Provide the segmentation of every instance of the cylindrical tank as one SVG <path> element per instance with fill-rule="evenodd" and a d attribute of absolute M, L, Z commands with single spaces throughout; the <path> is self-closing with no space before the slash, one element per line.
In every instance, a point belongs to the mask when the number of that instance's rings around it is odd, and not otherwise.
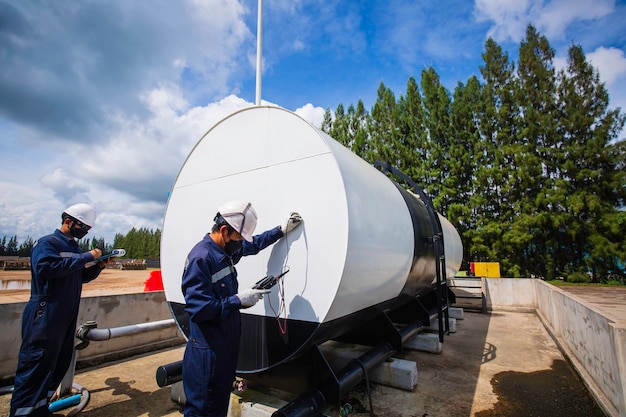
<path fill-rule="evenodd" d="M 242 337 L 238 371 L 243 374 L 263 371 L 290 360 L 311 346 L 337 336 L 380 311 L 393 308 L 394 304 L 433 290 L 436 279 L 436 264 L 432 240 L 433 230 L 425 204 L 414 194 L 403 189 L 378 170 L 294 113 L 274 106 L 254 106 L 231 114 L 211 128 L 198 142 L 185 161 L 173 185 L 166 210 L 161 241 L 161 265 L 165 294 L 178 325 L 186 335 L 188 319 L 184 311 L 184 297 L 181 290 L 181 279 L 188 251 L 210 230 L 218 205 L 230 200 L 249 200 L 259 214 L 257 233 L 284 223 L 292 211 L 299 212 L 304 221 L 302 226 L 255 256 L 244 257 L 237 265 L 240 290 L 251 286 L 266 275 L 277 275 L 288 267 L 290 272 L 282 278 L 282 292 L 278 285 L 254 307 L 242 311 Z M 462 248 L 460 238 L 455 228 L 440 215 L 444 238 L 447 276 L 455 274 L 461 265 Z"/>

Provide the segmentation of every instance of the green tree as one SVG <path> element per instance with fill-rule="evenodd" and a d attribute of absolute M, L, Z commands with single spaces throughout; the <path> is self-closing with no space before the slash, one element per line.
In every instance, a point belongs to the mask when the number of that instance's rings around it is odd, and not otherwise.
<path fill-rule="evenodd" d="M 350 143 L 350 149 L 357 155 L 363 158 L 370 152 L 370 139 L 368 129 L 370 118 L 361 99 L 358 100 L 356 108 L 350 106 L 348 113 L 348 121 L 349 133 L 352 139 Z"/>
<path fill-rule="evenodd" d="M 9 239 L 9 240 L 6 246 L 6 255 L 11 256 L 17 256 L 18 250 L 18 242 L 16 234 Z"/>
<path fill-rule="evenodd" d="M 321 126 L 321 130 L 327 133 L 329 133 L 329 132 L 332 127 L 333 120 L 331 111 L 327 108 L 324 113 L 323 120 Z"/>
<path fill-rule="evenodd" d="M 427 145 L 427 133 L 424 122 L 425 118 L 421 94 L 416 81 L 414 77 L 410 77 L 407 84 L 406 95 L 400 97 L 397 106 L 397 111 L 398 139 L 396 143 L 397 148 L 398 162 L 397 168 L 403 172 L 414 181 L 423 189 L 426 185 L 426 181 L 429 171 L 427 159 L 428 146 Z"/>
<path fill-rule="evenodd" d="M 348 117 L 345 113 L 344 106 L 340 103 L 337 107 L 335 111 L 335 115 L 334 120 L 328 132 L 331 137 L 336 140 L 340 143 L 349 148 L 350 148 L 350 143 L 352 139 L 350 134 Z"/>
<path fill-rule="evenodd" d="M 436 209 L 442 213 L 446 212 L 451 201 L 443 191 L 445 185 L 448 181 L 449 173 L 447 168 L 450 158 L 449 152 L 451 140 L 450 135 L 450 109 L 451 99 L 449 93 L 441 83 L 440 79 L 434 68 L 431 67 L 422 71 L 421 84 L 424 115 L 424 123 L 428 140 L 426 144 L 426 162 L 429 167 L 429 172 L 425 179 L 425 190 L 431 198 Z"/>
<path fill-rule="evenodd" d="M 471 238 L 471 231 L 475 229 L 477 223 L 472 211 L 470 203 L 474 192 L 473 181 L 476 169 L 476 150 L 481 142 L 480 127 L 481 116 L 483 112 L 482 99 L 482 86 L 477 77 L 473 76 L 468 81 L 466 85 L 459 83 L 454 91 L 450 117 L 451 124 L 450 133 L 452 139 L 449 152 L 450 156 L 447 169 L 451 172 L 442 191 L 450 195 L 450 202 L 446 216 L 456 227 L 463 240 L 468 242 Z M 465 244 L 463 256 L 466 264 L 470 258 L 469 245 Z"/>
<path fill-rule="evenodd" d="M 482 55 L 485 64 L 479 68 L 485 83 L 481 91 L 481 100 L 477 107 L 480 140 L 474 146 L 474 159 L 473 192 L 469 199 L 470 214 L 475 220 L 473 229 L 468 229 L 466 235 L 470 260 L 479 261 L 498 261 L 503 263 L 502 268 L 505 271 L 512 268 L 512 264 L 506 264 L 506 258 L 501 257 L 502 235 L 508 228 L 513 217 L 511 205 L 507 203 L 506 197 L 508 188 L 510 155 L 515 152 L 516 120 L 519 112 L 515 99 L 516 82 L 514 74 L 514 64 L 509 61 L 508 54 L 490 37 L 485 44 L 485 51 Z"/>
<path fill-rule="evenodd" d="M 382 161 L 389 163 L 394 166 L 398 165 L 399 159 L 395 149 L 399 133 L 398 126 L 398 113 L 396 107 L 396 102 L 394 93 L 381 82 L 377 92 L 377 99 L 372 109 L 368 127 L 371 140 L 371 145 L 369 150 L 364 157 L 368 162 Z"/>
<path fill-rule="evenodd" d="M 126 252 L 125 258 L 135 259 L 156 258 L 160 257 L 160 248 L 161 230 L 157 229 L 156 231 L 145 228 L 138 229 L 132 228 L 126 235 L 116 234 L 114 240 L 113 248 L 123 248 Z"/>
<path fill-rule="evenodd" d="M 29 236 L 25 239 L 25 241 L 20 244 L 17 250 L 17 255 L 21 257 L 29 257 L 32 249 L 36 241 Z"/>
<path fill-rule="evenodd" d="M 554 218 L 560 219 L 556 233 L 558 237 L 554 250 L 559 256 L 556 262 L 558 270 L 564 274 L 591 271 L 593 280 L 619 271 L 618 263 L 626 258 L 623 240 L 626 230 L 622 214 L 618 209 L 626 199 L 626 173 L 623 166 L 624 160 L 623 143 L 619 145 L 615 143 L 619 131 L 623 128 L 625 120 L 619 109 L 609 110 L 609 97 L 596 69 L 588 63 L 581 47 L 573 44 L 569 49 L 567 68 L 559 72 L 559 126 L 558 161 L 552 173 L 555 184 L 550 200 L 550 211 Z"/>
<path fill-rule="evenodd" d="M 554 51 L 545 37 L 540 35 L 533 26 L 529 25 L 520 46 L 519 52 L 517 101 L 520 107 L 519 126 L 517 132 L 517 151 L 513 153 L 514 181 L 510 182 L 510 199 L 515 209 L 512 228 L 503 236 L 505 246 L 509 249 L 508 258 L 512 257 L 515 264 L 520 265 L 530 255 L 535 261 L 533 270 L 521 269 L 522 274 L 534 273 L 549 278 L 556 277 L 558 255 L 554 253 L 555 246 L 554 224 L 545 204 L 545 196 L 552 188 L 552 173 L 555 169 L 554 164 L 559 139 L 557 133 L 556 75 L 553 65 Z M 528 242 L 526 230 L 530 230 L 533 242 Z"/>

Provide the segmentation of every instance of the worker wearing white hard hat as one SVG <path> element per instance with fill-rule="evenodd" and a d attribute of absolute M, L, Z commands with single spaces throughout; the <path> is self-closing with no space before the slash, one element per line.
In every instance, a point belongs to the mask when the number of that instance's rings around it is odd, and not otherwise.
<path fill-rule="evenodd" d="M 52 233 L 37 240 L 31 251 L 31 296 L 24 309 L 22 329 L 22 339 L 9 416 L 49 416 L 48 405 L 51 397 L 61 382 L 70 365 L 74 347 L 74 336 L 82 288 L 82 284 L 94 280 L 104 268 L 103 262 L 86 265 L 103 255 L 99 248 L 84 253 L 80 248 L 77 240 L 85 236 L 95 224 L 96 212 L 92 206 L 83 203 L 73 205 L 64 210 L 61 216 L 62 225 Z"/>
<path fill-rule="evenodd" d="M 186 397 L 184 415 L 188 417 L 197 416 L 226 417 L 230 394 L 235 375 L 238 356 L 241 327 L 240 309 L 251 307 L 261 299 L 263 294 L 271 291 L 248 288 L 240 291 L 237 279 L 237 272 L 234 266 L 244 256 L 256 254 L 277 241 L 300 224 L 303 219 L 296 213 L 292 213 L 284 226 L 279 226 L 257 235 L 253 235 L 258 219 L 257 213 L 249 201 L 230 201 L 219 207 L 211 231 L 189 252 L 182 280 L 182 288 L 186 303 L 185 309 L 189 316 L 189 336 L 183 360 L 183 385 Z"/>
<path fill-rule="evenodd" d="M 79 203 L 69 207 L 62 213 L 62 220 L 64 221 L 69 218 L 71 222 L 69 225 L 70 229 L 69 230 L 71 236 L 80 239 L 85 236 L 90 229 L 95 226 L 96 212 L 94 208 L 87 204 Z"/>
<path fill-rule="evenodd" d="M 247 241 L 252 243 L 252 234 L 256 227 L 258 217 L 256 212 L 251 203 L 239 201 L 231 201 L 219 207 L 217 215 L 214 220 L 216 223 L 225 222 L 227 223 Z"/>

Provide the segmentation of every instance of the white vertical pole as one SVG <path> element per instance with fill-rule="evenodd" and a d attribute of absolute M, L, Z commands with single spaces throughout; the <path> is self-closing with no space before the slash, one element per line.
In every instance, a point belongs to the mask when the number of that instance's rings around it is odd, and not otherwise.
<path fill-rule="evenodd" d="M 257 48 L 256 71 L 256 104 L 257 106 L 261 105 L 261 87 L 262 83 L 261 79 L 262 69 L 262 8 L 263 0 L 258 0 L 258 11 L 257 34 Z"/>

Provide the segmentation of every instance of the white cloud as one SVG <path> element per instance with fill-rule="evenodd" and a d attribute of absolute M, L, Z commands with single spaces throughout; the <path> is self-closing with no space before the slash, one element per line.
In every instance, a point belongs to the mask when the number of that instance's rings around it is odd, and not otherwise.
<path fill-rule="evenodd" d="M 89 188 L 86 178 L 80 175 L 75 175 L 64 168 L 57 168 L 50 173 L 44 173 L 40 179 L 40 184 L 44 187 L 52 191 L 62 204 L 67 204 L 82 202 L 89 202 L 88 194 Z"/>
<path fill-rule="evenodd" d="M 184 159 L 192 147 L 213 124 L 235 109 L 251 105 L 244 100 L 228 95 L 234 88 L 231 80 L 250 70 L 245 58 L 254 40 L 244 20 L 249 11 L 238 1 L 211 2 L 199 1 L 134 3 L 121 0 L 112 0 L 106 4 L 62 2 L 43 5 L 26 2 L 0 3 L 0 20 L 8 22 L 0 34 L 0 49 L 4 51 L 0 74 L 0 174 L 3 197 L 0 207 L 0 236 L 37 237 L 50 232 L 59 225 L 61 211 L 73 202 L 91 202 L 98 210 L 98 222 L 92 233 L 112 241 L 114 232 L 127 232 L 131 227 L 160 228 L 168 191 Z"/>
<path fill-rule="evenodd" d="M 537 7 L 531 15 L 533 21 L 541 32 L 549 39 L 558 39 L 563 37 L 567 27 L 575 21 L 594 20 L 606 16 L 614 10 L 615 6 L 615 0 L 553 0 L 547 3 L 542 7 Z"/>
<path fill-rule="evenodd" d="M 295 110 L 295 113 L 303 118 L 315 127 L 320 128 L 323 121 L 325 110 L 320 107 L 316 107 L 310 103 L 309 103 Z"/>
<path fill-rule="evenodd" d="M 4 5 L 0 12 L 3 21 L 10 20 L 0 37 L 3 55 L 0 71 L 0 112 L 41 133 L 48 139 L 51 135 L 71 141 L 97 143 L 106 138 L 110 115 L 120 112 L 141 118 L 146 116 L 142 93 L 154 89 L 156 85 L 177 84 L 183 98 L 192 103 L 205 103 L 231 93 L 231 80 L 250 68 L 245 59 L 247 50 L 254 48 L 254 38 L 243 21 L 248 12 L 238 1 L 210 2 L 191 0 L 180 2 L 132 2 L 113 0 L 106 3 L 60 1 L 42 5 L 30 2 L 16 2 Z"/>
<path fill-rule="evenodd" d="M 594 51 L 586 55 L 588 60 L 597 68 L 598 68 L 602 79 L 609 87 L 615 86 L 620 79 L 623 82 L 626 77 L 626 58 L 622 50 L 612 47 L 611 48 L 599 47 Z"/>
<path fill-rule="evenodd" d="M 35 239 L 43 234 L 51 232 L 60 225 L 61 221 L 60 215 L 65 206 L 57 200 L 53 194 L 47 189 L 19 183 L 9 177 L 0 182 L 0 189 L 3 193 L 2 202 L 0 202 L 0 239 L 4 236 L 17 236 L 20 243 L 28 236 Z"/>
<path fill-rule="evenodd" d="M 492 21 L 493 25 L 488 31 L 487 36 L 491 37 L 499 42 L 510 39 L 517 42 L 523 35 L 526 27 L 530 20 L 530 10 L 534 2 L 531 0 L 523 0 L 519 1 L 513 0 L 504 1 L 498 0 L 475 0 L 475 17 L 478 22 Z"/>
<path fill-rule="evenodd" d="M 593 20 L 607 15 L 615 9 L 615 0 L 554 0 L 550 1 L 536 0 L 475 0 L 475 17 L 478 22 L 494 22 L 487 34 L 498 42 L 510 40 L 516 42 L 520 41 L 523 37 L 528 24 L 532 24 L 549 39 L 558 39 L 563 37 L 568 26 L 576 21 Z"/>
<path fill-rule="evenodd" d="M 184 160 L 192 148 L 215 123 L 234 111 L 252 105 L 241 98 L 230 96 L 211 104 L 183 109 L 186 104 L 181 98 L 176 88 L 160 88 L 144 95 L 148 107 L 152 112 L 152 117 L 144 120 L 119 114 L 116 123 L 118 130 L 111 135 L 108 140 L 98 145 L 74 144 L 65 152 L 61 153 L 56 168 L 49 171 L 47 166 L 29 168 L 31 174 L 40 177 L 39 183 L 31 181 L 29 176 L 12 178 L 11 182 L 0 183 L 1 188 L 7 197 L 0 206 L 0 236 L 18 235 L 20 242 L 28 235 L 35 238 L 50 232 L 60 224 L 56 220 L 64 208 L 76 202 L 92 203 L 99 213 L 97 223 L 90 236 L 104 237 L 111 244 L 116 232 L 124 233 L 134 227 L 161 228 L 167 195 Z"/>

